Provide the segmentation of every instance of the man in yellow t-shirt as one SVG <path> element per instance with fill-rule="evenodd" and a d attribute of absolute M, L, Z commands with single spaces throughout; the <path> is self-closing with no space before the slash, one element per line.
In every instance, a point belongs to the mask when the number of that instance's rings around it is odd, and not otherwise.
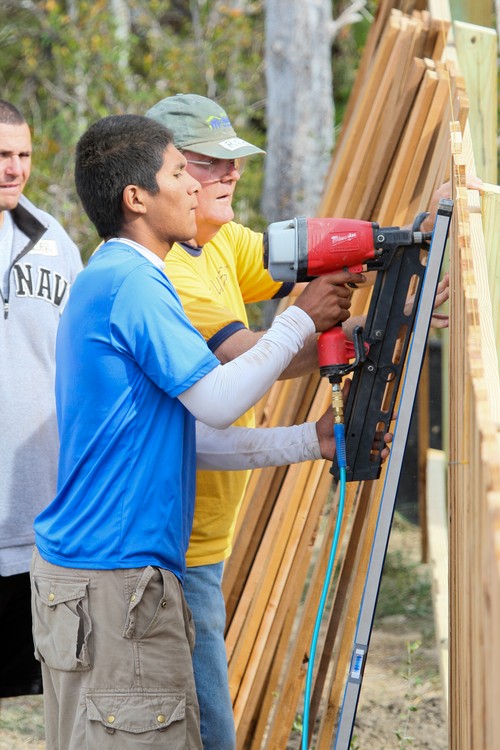
<path fill-rule="evenodd" d="M 263 266 L 263 236 L 234 222 L 232 203 L 235 187 L 242 174 L 245 158 L 263 151 L 237 136 L 226 113 L 218 104 L 202 96 L 177 94 L 155 104 L 146 114 L 166 126 L 173 132 L 175 145 L 187 158 L 187 170 L 201 185 L 196 212 L 197 235 L 191 242 L 174 245 L 166 257 L 166 273 L 176 287 L 188 317 L 205 338 L 209 347 L 222 363 L 230 361 L 252 347 L 264 333 L 249 330 L 245 304 L 287 296 L 294 285 L 273 281 Z M 193 528 L 188 551 L 184 592 L 192 612 L 196 630 L 196 643 L 193 655 L 193 664 L 201 718 L 201 732 L 204 750 L 235 750 L 236 743 L 231 701 L 229 693 L 226 654 L 224 641 L 225 607 L 221 586 L 224 561 L 230 554 L 236 520 L 249 476 L 249 471 L 198 472 Z M 316 337 L 312 336 L 309 342 L 280 377 L 295 377 L 317 368 Z M 439 287 L 435 307 L 441 304 L 448 298 L 448 282 L 446 278 Z M 253 409 L 234 424 L 254 426 Z M 432 229 L 439 194 L 438 190 L 425 229 Z M 446 320 L 439 321 L 435 315 L 434 326 L 445 327 Z M 444 196 L 449 186 L 442 186 L 441 192 Z"/>
<path fill-rule="evenodd" d="M 175 146 L 182 151 L 188 162 L 187 169 L 201 184 L 196 213 L 197 235 L 192 242 L 175 245 L 166 258 L 166 273 L 175 285 L 189 319 L 206 339 L 209 347 L 224 364 L 252 347 L 264 333 L 249 330 L 245 304 L 289 295 L 293 285 L 274 281 L 263 266 L 262 235 L 233 222 L 232 198 L 247 156 L 264 153 L 260 149 L 237 137 L 225 112 L 218 104 L 202 96 L 178 94 L 158 102 L 146 114 L 173 130 Z M 196 629 L 196 643 L 193 660 L 200 709 L 202 738 L 205 750 L 235 750 L 234 723 L 228 685 L 226 653 L 224 644 L 225 610 L 221 587 L 224 560 L 230 555 L 236 519 L 249 477 L 249 471 L 199 471 L 193 528 L 187 556 L 187 572 L 184 584 L 185 595 L 192 612 Z M 315 337 L 286 372 L 289 377 L 303 373 L 316 365 Z M 254 426 L 254 415 L 251 409 L 238 420 L 237 425 Z"/>
<path fill-rule="evenodd" d="M 213 239 L 201 247 L 175 246 L 172 251 L 175 257 L 166 259 L 167 273 L 179 292 L 186 313 L 207 341 L 209 346 L 221 360 L 233 359 L 224 355 L 225 343 L 232 337 L 248 331 L 248 321 L 245 304 L 287 294 L 292 286 L 274 282 L 262 266 L 262 236 L 234 222 L 230 222 L 221 227 Z M 197 492 L 195 518 L 187 558 L 188 567 L 222 562 L 230 553 L 235 521 L 250 471 L 200 471 L 197 475 Z M 235 423 L 241 426 L 255 427 L 254 413 L 252 408 Z"/>

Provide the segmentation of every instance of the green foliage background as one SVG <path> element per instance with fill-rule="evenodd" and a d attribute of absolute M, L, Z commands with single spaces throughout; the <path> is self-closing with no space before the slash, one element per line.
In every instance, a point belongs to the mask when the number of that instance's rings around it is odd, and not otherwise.
<path fill-rule="evenodd" d="M 26 194 L 38 205 L 56 216 L 78 244 L 85 259 L 96 245 L 97 236 L 81 208 L 73 186 L 73 155 L 76 142 L 90 123 L 105 115 L 120 113 L 143 113 L 159 99 L 180 92 L 194 92 L 215 98 L 227 109 L 239 134 L 265 148 L 264 2 L 259 0 L 229 4 L 207 0 L 127 0 L 132 15 L 130 32 L 124 37 L 110 0 L 4 0 L 0 6 L 0 76 L 2 96 L 18 106 L 32 126 L 34 147 L 33 170 Z M 368 23 L 358 25 L 355 37 L 350 28 L 342 31 L 333 48 L 334 79 L 337 92 L 337 109 L 341 113 L 353 79 Z M 265 227 L 259 209 L 264 159 L 250 159 L 245 176 L 238 187 L 235 208 L 238 219 L 258 229 Z M 348 4 L 343 0 L 334 0 L 334 17 Z"/>

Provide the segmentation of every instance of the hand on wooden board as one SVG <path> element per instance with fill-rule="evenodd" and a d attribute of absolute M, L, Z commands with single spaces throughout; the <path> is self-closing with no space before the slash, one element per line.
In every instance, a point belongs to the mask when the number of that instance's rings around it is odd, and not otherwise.
<path fill-rule="evenodd" d="M 431 232 L 434 226 L 438 204 L 441 199 L 451 199 L 452 195 L 451 194 L 452 189 L 451 180 L 448 180 L 439 187 L 433 194 L 430 205 L 428 208 L 429 214 L 424 220 L 421 225 L 421 230 L 424 232 Z M 483 181 L 475 175 L 467 174 L 466 177 L 466 186 L 468 189 L 475 190 L 482 192 L 484 188 Z"/>

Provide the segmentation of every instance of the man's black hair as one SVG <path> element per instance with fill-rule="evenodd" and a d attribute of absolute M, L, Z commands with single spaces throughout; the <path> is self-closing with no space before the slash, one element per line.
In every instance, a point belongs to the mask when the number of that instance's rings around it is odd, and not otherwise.
<path fill-rule="evenodd" d="M 83 134 L 76 147 L 75 180 L 78 194 L 85 210 L 101 238 L 105 239 L 119 235 L 123 225 L 123 214 L 122 195 L 126 186 L 133 184 L 145 189 L 152 195 L 159 191 L 156 176 L 162 165 L 166 148 L 173 142 L 172 133 L 162 125 L 145 116 L 124 114 L 108 116 L 96 122 Z"/>

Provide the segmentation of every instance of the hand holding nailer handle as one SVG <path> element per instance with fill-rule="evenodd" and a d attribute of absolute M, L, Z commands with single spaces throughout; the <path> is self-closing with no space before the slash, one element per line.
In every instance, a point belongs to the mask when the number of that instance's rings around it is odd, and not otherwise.
<path fill-rule="evenodd" d="M 317 332 L 326 331 L 349 318 L 352 290 L 345 285 L 363 283 L 366 278 L 361 274 L 345 271 L 337 271 L 317 278 L 311 281 L 293 303 L 302 309 L 312 318 Z"/>
<path fill-rule="evenodd" d="M 335 454 L 334 421 L 334 414 L 331 405 L 316 423 L 316 429 L 322 457 L 328 460 L 332 461 Z M 373 448 L 381 451 L 381 458 L 383 463 L 387 459 L 390 453 L 390 445 L 393 439 L 393 433 L 387 432 L 384 436 L 380 431 L 376 436 L 376 443 Z M 342 394 L 345 401 L 349 392 L 351 380 L 347 378 L 343 380 Z"/>

